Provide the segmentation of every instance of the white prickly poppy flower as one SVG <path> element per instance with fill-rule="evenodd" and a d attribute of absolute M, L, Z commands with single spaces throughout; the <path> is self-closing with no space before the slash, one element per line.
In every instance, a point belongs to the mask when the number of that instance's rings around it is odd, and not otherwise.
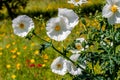
<path fill-rule="evenodd" d="M 53 72 L 60 75 L 65 75 L 67 73 L 67 69 L 66 60 L 62 57 L 58 57 L 52 62 L 51 66 L 52 72 Z"/>
<path fill-rule="evenodd" d="M 47 29 L 47 34 L 50 38 L 55 40 L 58 41 L 62 41 L 67 38 L 67 37 L 71 32 L 69 29 L 68 23 L 68 19 L 67 18 L 62 16 L 57 16 L 59 17 L 52 18 L 47 22 L 46 31 Z"/>
<path fill-rule="evenodd" d="M 120 0 L 107 0 L 107 2 L 105 6 L 103 8 L 102 13 L 103 17 L 107 18 L 109 23 L 113 25 L 113 24 L 120 23 Z"/>
<path fill-rule="evenodd" d="M 31 18 L 26 15 L 21 15 L 16 18 L 12 20 L 12 26 L 14 30 L 14 33 L 19 36 L 24 37 L 29 33 L 29 30 L 30 32 L 33 27 L 34 29 L 34 23 L 32 19 L 33 18 Z"/>

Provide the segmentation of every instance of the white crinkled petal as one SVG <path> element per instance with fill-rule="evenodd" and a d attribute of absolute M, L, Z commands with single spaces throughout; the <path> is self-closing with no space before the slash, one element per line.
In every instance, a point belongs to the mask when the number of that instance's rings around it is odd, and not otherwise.
<path fill-rule="evenodd" d="M 120 2 L 119 0 L 116 4 L 119 8 L 120 6 Z"/>
<path fill-rule="evenodd" d="M 81 44 L 82 42 L 86 40 L 83 38 L 77 38 L 76 41 L 80 41 Z"/>
<path fill-rule="evenodd" d="M 116 12 L 115 14 L 116 18 L 120 18 L 120 12 Z"/>
<path fill-rule="evenodd" d="M 73 0 L 69 0 L 68 3 L 73 3 Z"/>
<path fill-rule="evenodd" d="M 79 18 L 77 14 L 71 9 L 63 8 L 59 8 L 58 11 L 58 16 L 63 16 L 67 18 L 69 22 L 69 25 L 71 31 L 78 23 L 80 21 L 78 20 Z"/>
<path fill-rule="evenodd" d="M 81 74 L 82 70 L 82 69 L 76 66 L 71 62 L 69 61 L 67 61 L 67 64 L 68 72 L 73 75 L 77 75 Z M 74 54 L 70 56 L 70 59 L 75 62 L 77 61 L 80 55 L 81 54 Z M 81 65 L 80 66 L 85 69 L 85 66 Z"/>
<path fill-rule="evenodd" d="M 111 1 L 115 4 L 119 2 L 120 0 L 113 0 Z"/>
<path fill-rule="evenodd" d="M 109 24 L 113 25 L 113 24 L 117 23 L 117 19 L 115 15 L 114 15 L 108 18 L 108 20 Z"/>
<path fill-rule="evenodd" d="M 78 68 L 70 62 L 66 65 L 68 65 L 68 72 L 73 75 L 77 75 L 81 74 L 81 71 L 83 71 L 79 68 Z"/>
<path fill-rule="evenodd" d="M 112 16 L 113 14 L 114 13 L 110 10 L 111 6 L 111 5 L 106 4 L 103 8 L 102 13 L 103 17 L 108 18 Z"/>
<path fill-rule="evenodd" d="M 113 0 L 106 0 L 109 5 L 112 5 L 113 4 Z"/>
<path fill-rule="evenodd" d="M 116 23 L 115 21 L 116 24 L 120 23 L 120 18 L 116 18 Z"/>
<path fill-rule="evenodd" d="M 50 37 L 52 38 L 50 39 L 53 39 L 57 41 L 62 41 L 66 39 L 67 37 L 71 32 L 72 31 L 67 30 L 69 31 L 66 31 L 61 34 L 57 34 L 53 32 L 49 33 L 47 31 L 47 35 Z"/>
<path fill-rule="evenodd" d="M 75 53 L 79 53 L 83 50 L 72 49 L 71 51 L 70 49 L 70 52 Z"/>

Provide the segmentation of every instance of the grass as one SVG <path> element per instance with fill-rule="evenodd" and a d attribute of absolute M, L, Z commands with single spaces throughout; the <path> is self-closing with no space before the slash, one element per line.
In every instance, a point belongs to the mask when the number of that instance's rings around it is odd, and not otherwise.
<path fill-rule="evenodd" d="M 51 48 L 49 48 L 42 52 L 42 54 L 38 54 L 38 53 L 40 46 L 39 44 L 44 42 L 40 40 L 41 39 L 35 37 L 35 36 L 30 40 L 16 36 L 13 32 L 12 25 L 11 25 L 12 23 L 10 19 L 5 19 L 0 21 L 0 65 L 0 80 L 39 80 L 62 80 L 64 77 L 64 80 L 70 80 L 73 78 L 69 74 L 62 76 L 55 74 L 51 72 L 50 66 L 53 60 L 54 59 L 59 56 L 59 54 Z M 26 8 L 24 12 L 27 13 L 30 11 L 31 13 L 33 10 L 33 16 L 34 12 L 41 11 L 46 12 L 53 11 L 53 13 L 56 9 L 56 12 L 58 8 L 61 7 L 73 8 L 73 5 L 67 4 L 66 3 L 67 0 L 62 1 L 60 0 L 58 2 L 54 0 L 55 1 L 47 0 L 31 0 Z M 79 32 L 84 30 L 83 28 L 83 24 L 80 22 L 74 29 L 71 34 L 68 37 L 62 44 L 54 41 L 54 45 L 58 48 L 56 49 L 62 50 L 62 48 L 61 47 L 64 42 L 64 47 L 66 47 L 70 42 L 78 37 L 80 37 L 79 34 Z M 41 37 L 47 40 L 50 40 L 46 33 L 45 27 L 46 21 L 43 21 L 42 23 L 33 18 L 33 19 L 35 23 L 35 32 Z M 98 24 L 97 22 L 93 24 L 92 23 L 96 21 L 94 20 L 92 21 L 88 19 L 85 19 L 88 21 L 87 25 L 91 25 L 95 26 Z M 52 16 L 55 16 L 55 14 L 52 14 Z M 38 66 L 38 64 L 41 65 L 43 66 Z M 49 17 L 47 19 L 51 17 L 49 15 Z M 43 18 L 45 17 L 44 15 Z M 5 15 L 7 15 L 6 13 Z"/>
<path fill-rule="evenodd" d="M 17 77 L 14 79 L 19 80 L 39 80 L 54 80 L 52 79 L 60 80 L 64 77 L 62 76 L 60 76 L 51 72 L 50 66 L 54 58 L 55 58 L 60 55 L 54 51 L 50 48 L 49 48 L 45 51 L 41 53 L 43 54 L 38 54 L 39 49 L 40 47 L 39 43 L 42 43 L 42 41 L 35 37 L 32 38 L 32 40 L 27 40 L 23 38 L 16 36 L 13 32 L 11 24 L 11 20 L 7 21 L 5 20 L 1 22 L 5 24 L 2 24 L 0 30 L 1 30 L 0 37 L 0 65 L 1 63 L 0 68 L 1 69 L 0 74 L 3 79 L 0 79 L 1 80 L 13 80 L 12 75 L 14 75 Z M 46 39 L 50 39 L 45 35 L 45 29 L 38 35 L 42 35 L 41 37 Z M 35 60 L 35 62 L 28 62 L 32 60 Z M 38 67 L 38 64 L 40 64 L 43 66 Z M 69 80 L 72 79 L 66 75 Z M 35 67 L 31 65 L 34 64 L 35 64 Z M 58 45 L 57 43 L 54 44 Z M 16 65 L 21 64 L 18 66 Z M 43 26 L 44 28 L 46 27 L 44 26 Z M 6 67 L 9 66 L 11 67 Z M 36 23 L 38 23 L 37 21 Z M 36 26 L 38 26 L 37 24 Z"/>

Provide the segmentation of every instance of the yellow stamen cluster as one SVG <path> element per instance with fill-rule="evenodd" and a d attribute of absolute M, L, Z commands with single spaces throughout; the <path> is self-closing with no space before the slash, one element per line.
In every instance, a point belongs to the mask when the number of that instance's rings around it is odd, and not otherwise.
<path fill-rule="evenodd" d="M 62 28 L 58 25 L 56 27 L 55 25 L 55 30 L 58 31 Z"/>
<path fill-rule="evenodd" d="M 75 48 L 78 50 L 80 50 L 82 47 L 79 43 L 75 45 Z"/>
<path fill-rule="evenodd" d="M 118 6 L 114 5 L 111 7 L 111 11 L 114 13 L 118 11 Z"/>
<path fill-rule="evenodd" d="M 21 29 L 24 29 L 25 25 L 22 23 L 20 23 L 19 26 Z"/>
<path fill-rule="evenodd" d="M 62 65 L 61 64 L 57 64 L 57 68 L 60 69 L 61 69 Z"/>

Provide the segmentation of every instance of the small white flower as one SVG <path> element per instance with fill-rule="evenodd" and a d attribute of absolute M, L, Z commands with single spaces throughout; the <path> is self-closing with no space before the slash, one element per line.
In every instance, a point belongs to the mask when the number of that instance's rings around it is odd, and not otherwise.
<path fill-rule="evenodd" d="M 60 75 L 65 75 L 67 73 L 67 69 L 66 60 L 62 57 L 57 57 L 53 62 L 51 65 L 52 72 L 53 72 Z"/>
<path fill-rule="evenodd" d="M 47 28 L 46 26 L 47 34 L 50 38 L 55 40 L 58 41 L 62 41 L 67 38 L 67 37 L 71 32 L 69 29 L 68 23 L 68 19 L 67 18 L 62 16 L 59 16 L 55 18 L 51 18 L 47 23 Z"/>
<path fill-rule="evenodd" d="M 63 16 L 67 18 L 68 20 L 68 22 L 70 30 L 71 30 L 78 24 L 79 20 L 78 21 L 79 18 L 77 14 L 71 9 L 63 8 L 59 8 L 58 11 L 58 16 Z"/>
<path fill-rule="evenodd" d="M 82 51 L 84 51 L 84 49 L 82 45 L 82 42 L 86 42 L 84 38 L 77 38 L 75 44 L 75 48 L 71 50 L 69 50 L 73 53 L 78 53 Z M 88 46 L 85 46 L 85 48 L 88 48 Z"/>
<path fill-rule="evenodd" d="M 82 4 L 87 2 L 87 0 L 70 0 L 67 2 L 75 5 L 75 6 L 82 5 Z"/>
<path fill-rule="evenodd" d="M 120 23 L 120 0 L 107 0 L 107 4 L 103 7 L 102 13 L 103 17 L 107 18 L 109 23 L 111 24 Z"/>
<path fill-rule="evenodd" d="M 73 62 L 67 61 L 67 64 L 68 72 L 73 75 L 77 75 L 81 74 L 82 70 L 83 69 L 79 68 L 72 63 Z M 74 54 L 69 58 L 75 62 L 77 61 L 80 55 L 81 54 L 76 54 L 78 53 Z M 85 68 L 85 66 L 81 65 L 79 65 L 83 68 Z"/>
<path fill-rule="evenodd" d="M 12 26 L 14 30 L 14 33 L 19 36 L 23 37 L 26 36 L 31 29 L 34 28 L 34 24 L 32 19 L 26 15 L 21 15 L 16 18 L 12 20 Z"/>

